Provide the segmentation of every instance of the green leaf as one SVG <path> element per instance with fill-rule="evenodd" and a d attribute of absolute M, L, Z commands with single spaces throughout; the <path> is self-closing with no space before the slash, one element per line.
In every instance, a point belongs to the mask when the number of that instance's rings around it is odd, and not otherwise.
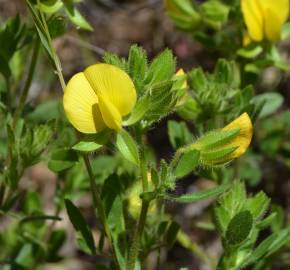
<path fill-rule="evenodd" d="M 192 150 L 192 151 L 187 152 L 182 155 L 181 156 L 176 166 L 174 174 L 175 174 L 177 178 L 180 178 L 185 176 L 193 171 L 195 167 L 199 164 L 200 152 L 196 150 Z"/>
<path fill-rule="evenodd" d="M 129 118 L 127 120 L 123 121 L 123 125 L 125 126 L 129 126 L 134 124 L 141 120 L 148 110 L 149 110 L 150 106 L 150 98 L 147 96 L 144 97 L 138 100 L 136 105 L 133 109 L 131 113 Z"/>
<path fill-rule="evenodd" d="M 61 105 L 62 107 L 60 100 L 49 100 L 40 104 L 31 112 L 27 115 L 27 119 L 29 119 L 31 121 L 38 123 L 42 123 L 50 120 L 59 118 L 61 114 Z"/>
<path fill-rule="evenodd" d="M 167 230 L 166 237 L 167 245 L 168 243 L 169 247 L 173 246 L 174 242 L 175 243 L 178 233 L 180 229 L 180 225 L 177 222 L 173 221 L 169 226 Z"/>
<path fill-rule="evenodd" d="M 118 132 L 116 141 L 116 145 L 118 149 L 125 158 L 131 162 L 138 166 L 139 164 L 139 156 L 138 147 L 136 143 L 129 133 L 123 129 L 119 132 Z"/>
<path fill-rule="evenodd" d="M 213 198 L 218 196 L 223 193 L 227 191 L 230 186 L 231 185 L 226 184 L 205 190 L 193 192 L 194 193 L 185 194 L 175 198 L 173 198 L 175 202 L 176 201 L 182 203 L 191 203 L 206 199 Z"/>
<path fill-rule="evenodd" d="M 187 127 L 185 122 L 178 122 L 170 120 L 167 125 L 168 125 L 168 133 L 170 142 L 174 149 L 176 149 L 188 144 L 190 144 L 192 141 L 192 135 Z"/>
<path fill-rule="evenodd" d="M 49 13 L 55 13 L 61 9 L 63 5 L 63 2 L 59 0 L 48 0 L 44 1 L 39 1 L 37 5 L 38 9 L 42 11 L 42 12 Z"/>
<path fill-rule="evenodd" d="M 205 22 L 206 23 L 210 26 L 216 29 L 219 29 L 223 23 L 224 24 L 227 21 L 230 8 L 226 5 L 216 0 L 209 0 L 201 5 L 201 13 Z"/>
<path fill-rule="evenodd" d="M 96 250 L 93 236 L 84 218 L 79 210 L 70 200 L 66 199 L 65 200 L 65 204 L 68 215 L 70 220 L 74 227 L 76 231 L 80 232 L 87 245 L 90 250 L 92 255 L 96 255 Z"/>
<path fill-rule="evenodd" d="M 260 192 L 256 194 L 253 198 L 249 198 L 246 205 L 248 210 L 251 212 L 255 220 L 258 220 L 262 218 L 266 212 L 268 208 L 270 203 L 270 199 L 268 198 L 264 192 L 260 191 Z"/>
<path fill-rule="evenodd" d="M 265 259 L 266 258 L 277 251 L 285 245 L 286 245 L 289 240 L 290 233 L 290 229 L 288 228 L 280 231 L 276 233 L 274 233 L 261 242 L 258 246 L 251 254 L 248 260 L 247 260 L 243 263 L 243 267 L 255 263 L 261 259 L 261 258 Z"/>
<path fill-rule="evenodd" d="M 245 58 L 252 59 L 256 57 L 263 52 L 263 47 L 260 45 L 254 44 L 250 44 L 249 46 L 241 48 L 237 52 L 238 55 L 243 57 Z"/>
<path fill-rule="evenodd" d="M 265 102 L 265 103 L 259 115 L 259 118 L 263 118 L 268 116 L 274 113 L 282 106 L 284 99 L 282 95 L 278 93 L 274 92 L 267 92 L 269 93 L 259 94 L 261 95 L 256 95 L 252 100 L 254 104 L 258 104 L 263 101 Z"/>
<path fill-rule="evenodd" d="M 246 192 L 244 184 L 238 181 L 235 181 L 230 190 L 221 196 L 216 203 L 216 205 L 214 208 L 214 216 L 217 227 L 222 234 L 226 232 L 229 223 L 232 218 L 238 213 L 244 210 L 244 208 L 246 201 L 247 197 L 246 196 Z"/>
<path fill-rule="evenodd" d="M 49 19 L 47 23 L 48 25 L 49 32 L 52 38 L 53 39 L 62 35 L 65 34 L 66 30 L 66 22 L 64 18 L 65 17 L 59 16 L 53 16 L 53 17 Z"/>
<path fill-rule="evenodd" d="M 202 69 L 203 68 L 196 68 L 194 69 L 188 73 L 188 81 L 190 86 L 192 90 L 196 91 L 201 92 L 205 91 L 207 89 L 208 81 L 205 74 Z"/>
<path fill-rule="evenodd" d="M 58 173 L 59 172 L 63 171 L 72 167 L 78 162 L 78 156 L 76 152 L 72 150 L 66 149 L 58 149 L 52 153 L 50 160 L 48 163 L 48 168 L 54 172 Z"/>
<path fill-rule="evenodd" d="M 148 68 L 146 51 L 142 48 L 136 45 L 132 45 L 130 49 L 128 59 L 128 72 L 130 76 L 133 80 L 138 93 L 142 92 L 144 87 L 143 88 L 145 75 L 146 73 Z"/>
<path fill-rule="evenodd" d="M 74 5 L 73 2 L 74 1 L 68 0 L 66 1 L 65 2 L 65 9 L 66 13 L 73 24 L 77 25 L 76 26 L 89 31 L 93 31 L 93 28 L 87 21 L 80 13 Z"/>
<path fill-rule="evenodd" d="M 172 53 L 169 49 L 166 49 L 158 56 L 154 59 L 150 66 L 145 80 L 145 84 L 149 84 L 151 85 L 156 83 L 165 81 L 171 79 L 173 76 L 176 68 L 175 65 L 175 60 Z"/>
<path fill-rule="evenodd" d="M 232 218 L 227 228 L 226 235 L 226 239 L 228 244 L 232 245 L 236 245 L 241 243 L 247 238 L 250 233 L 252 229 L 253 223 L 253 217 L 250 211 L 246 210 L 238 213 Z"/>
<path fill-rule="evenodd" d="M 72 149 L 77 151 L 84 152 L 92 152 L 97 150 L 101 148 L 104 145 L 101 145 L 95 142 L 91 141 L 92 142 L 88 141 L 81 141 L 79 142 L 72 147 Z"/>

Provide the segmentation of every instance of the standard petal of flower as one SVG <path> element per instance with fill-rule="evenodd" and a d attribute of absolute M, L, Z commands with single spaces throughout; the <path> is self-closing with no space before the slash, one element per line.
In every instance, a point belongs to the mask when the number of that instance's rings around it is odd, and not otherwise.
<path fill-rule="evenodd" d="M 95 133 L 100 131 L 105 128 L 105 124 L 102 118 L 98 105 L 98 99 L 96 94 L 90 85 L 86 78 L 82 72 L 76 74 L 72 77 L 68 83 L 64 93 L 63 104 L 66 115 L 68 119 L 75 128 L 79 131 L 83 133 Z"/>
<path fill-rule="evenodd" d="M 280 18 L 274 11 L 270 9 L 266 9 L 265 11 L 264 9 L 265 18 L 267 18 L 265 21 L 265 34 L 268 40 L 275 42 L 280 40 L 283 23 Z"/>
<path fill-rule="evenodd" d="M 135 105 L 136 101 L 136 91 L 133 83 L 129 76 L 125 72 L 118 68 L 112 65 L 106 64 L 96 64 L 87 68 L 84 72 L 85 75 L 94 90 L 97 94 L 107 98 L 109 102 L 113 104 L 114 106 L 122 116 L 129 114 Z"/>
<path fill-rule="evenodd" d="M 109 100 L 105 95 L 99 94 L 98 97 L 99 103 L 99 107 L 104 121 L 107 126 L 112 129 L 116 130 L 120 130 L 122 125 L 122 118 L 119 112 L 116 108 Z"/>
<path fill-rule="evenodd" d="M 247 113 L 244 113 L 241 115 L 222 129 L 224 131 L 232 129 L 238 129 L 240 130 L 238 135 L 226 146 L 231 147 L 238 147 L 231 155 L 231 159 L 236 158 L 240 156 L 245 153 L 245 152 L 249 146 L 252 138 L 253 132 L 253 128 L 251 120 Z"/>
<path fill-rule="evenodd" d="M 283 24 L 284 24 L 289 16 L 289 0 L 259 0 L 260 5 L 263 10 L 269 9 L 275 13 L 279 18 L 279 21 Z M 269 20 L 271 24 L 271 18 L 268 18 L 265 13 L 265 21 Z"/>
<path fill-rule="evenodd" d="M 257 41 L 261 41 L 263 38 L 263 16 L 261 8 L 259 4 L 258 0 L 241 0 L 241 5 L 242 11 L 244 18 L 249 34 L 252 40 Z"/>

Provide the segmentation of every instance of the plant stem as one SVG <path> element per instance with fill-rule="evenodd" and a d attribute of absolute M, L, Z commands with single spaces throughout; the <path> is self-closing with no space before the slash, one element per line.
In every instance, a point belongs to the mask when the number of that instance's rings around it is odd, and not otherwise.
<path fill-rule="evenodd" d="M 113 240 L 107 220 L 105 210 L 103 206 L 99 190 L 95 182 L 93 173 L 88 155 L 84 155 L 83 157 L 85 164 L 89 177 L 90 183 L 93 202 L 94 207 L 99 217 L 108 240 L 112 249 L 113 257 L 114 262 L 117 269 L 121 269 L 116 255 Z M 53 59 L 56 70 L 57 75 L 63 91 L 65 91 L 66 85 L 63 75 L 62 70 L 61 63 L 57 54 L 53 46 L 52 41 L 46 21 L 45 17 L 41 11 L 40 13 L 41 19 L 45 29 L 46 35 L 53 57 Z"/>
<path fill-rule="evenodd" d="M 142 200 L 142 204 L 141 211 L 136 229 L 133 236 L 132 242 L 129 253 L 129 257 L 126 270 L 134 270 L 136 262 L 138 257 L 139 251 L 140 241 L 142 237 L 143 232 L 146 222 L 146 220 L 148 209 L 150 202 Z"/>
<path fill-rule="evenodd" d="M 97 213 L 96 213 L 99 217 L 105 233 L 109 241 L 110 245 L 112 249 L 113 257 L 117 269 L 120 269 L 120 267 L 116 254 L 114 246 L 113 240 L 107 220 L 105 211 L 101 198 L 101 193 L 99 190 L 98 186 L 96 185 L 92 169 L 88 155 L 84 155 L 83 157 L 85 164 L 89 177 L 93 203 L 95 210 L 97 210 Z"/>
<path fill-rule="evenodd" d="M 128 256 L 127 266 L 126 270 L 134 270 L 137 259 L 138 259 L 140 243 L 146 222 L 147 215 L 150 202 L 150 201 L 142 199 L 142 203 L 141 210 L 135 231 L 134 232 Z M 142 180 L 143 192 L 146 192 L 148 189 L 147 167 L 145 156 L 145 150 L 143 146 L 142 140 L 142 136 L 140 133 L 138 137 L 137 135 L 138 144 L 142 146 L 141 148 L 140 155 L 140 168 Z"/>
<path fill-rule="evenodd" d="M 13 124 L 14 128 L 17 124 L 18 119 L 25 105 L 28 94 L 32 81 L 35 70 L 36 65 L 39 52 L 40 44 L 40 42 L 38 38 L 35 42 L 32 55 L 29 69 L 26 81 L 21 95 L 19 100 L 19 104 L 14 114 Z"/>

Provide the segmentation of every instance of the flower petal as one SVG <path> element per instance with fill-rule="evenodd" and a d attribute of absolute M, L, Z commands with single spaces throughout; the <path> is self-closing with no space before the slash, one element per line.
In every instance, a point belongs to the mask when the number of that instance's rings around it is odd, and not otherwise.
<path fill-rule="evenodd" d="M 100 131 L 105 128 L 105 124 L 102 118 L 98 105 L 98 99 L 96 94 L 85 77 L 84 73 L 81 72 L 74 75 L 69 81 L 65 90 L 63 100 L 63 104 L 66 115 L 68 119 L 75 128 L 79 131 L 85 133 L 95 133 Z"/>
<path fill-rule="evenodd" d="M 259 0 L 241 0 L 241 7 L 245 22 L 246 25 L 250 36 L 252 40 L 257 41 L 261 41 L 263 38 L 263 15 L 259 2 Z"/>
<path fill-rule="evenodd" d="M 272 10 L 271 9 L 267 9 L 265 10 L 264 11 L 264 15 L 267 20 L 265 20 L 265 34 L 268 40 L 272 41 L 273 42 L 279 41 L 281 37 L 281 33 L 283 22 L 282 22 L 280 17 Z"/>
<path fill-rule="evenodd" d="M 119 112 L 116 108 L 109 100 L 105 95 L 100 94 L 98 95 L 99 101 L 99 107 L 104 121 L 107 126 L 112 129 L 116 130 L 120 130 L 122 125 L 122 118 Z"/>
<path fill-rule="evenodd" d="M 98 96 L 101 95 L 117 109 L 121 116 L 129 114 L 135 105 L 136 101 L 136 91 L 133 83 L 129 76 L 125 72 L 118 68 L 112 65 L 106 64 L 96 64 L 87 68 L 84 72 L 85 75 L 90 84 Z"/>
<path fill-rule="evenodd" d="M 276 14 L 277 17 L 279 17 L 279 21 L 283 24 L 284 24 L 289 16 L 289 0 L 259 0 L 260 4 L 260 6 L 262 9 L 263 10 L 269 9 Z M 269 21 L 271 24 L 271 18 L 268 18 L 265 13 L 264 17 L 265 19 L 265 21 Z"/>
<path fill-rule="evenodd" d="M 249 146 L 252 138 L 253 132 L 253 128 L 251 120 L 247 113 L 244 113 L 241 115 L 222 129 L 224 131 L 226 131 L 232 129 L 240 129 L 239 133 L 231 142 L 226 145 L 229 147 L 238 147 L 231 155 L 231 159 L 236 158 L 240 156 L 245 153 L 245 152 Z"/>

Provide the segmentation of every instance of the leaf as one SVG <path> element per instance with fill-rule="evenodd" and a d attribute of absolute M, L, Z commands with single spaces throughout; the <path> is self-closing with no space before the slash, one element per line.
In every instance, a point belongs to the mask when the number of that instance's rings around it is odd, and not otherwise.
<path fill-rule="evenodd" d="M 176 149 L 188 144 L 190 144 L 192 141 L 192 135 L 187 127 L 185 122 L 178 122 L 170 120 L 169 122 L 168 120 L 168 133 L 170 142 L 174 149 Z"/>
<path fill-rule="evenodd" d="M 87 245 L 90 250 L 92 255 L 96 255 L 96 250 L 93 236 L 84 218 L 77 207 L 69 200 L 65 198 L 65 204 L 68 215 L 70 220 L 74 227 L 76 231 L 80 232 Z"/>
<path fill-rule="evenodd" d="M 192 151 L 187 152 L 182 155 L 178 162 L 174 173 L 177 178 L 180 178 L 185 176 L 193 171 L 195 167 L 199 164 L 200 152 L 196 150 L 192 150 Z"/>
<path fill-rule="evenodd" d="M 266 258 L 277 251 L 282 247 L 288 243 L 290 234 L 290 229 L 288 228 L 280 231 L 276 233 L 274 233 L 261 242 L 258 246 L 251 254 L 248 260 L 247 260 L 243 263 L 243 267 L 255 263 L 261 259 L 262 258 Z"/>
<path fill-rule="evenodd" d="M 245 203 L 247 198 L 244 184 L 238 181 L 235 181 L 230 190 L 221 196 L 216 203 L 216 205 L 214 208 L 214 216 L 217 227 L 222 234 L 226 232 L 229 223 L 232 218 L 238 213 L 244 210 Z"/>
<path fill-rule="evenodd" d="M 254 104 L 258 104 L 263 101 L 265 102 L 265 103 L 259 115 L 259 118 L 263 118 L 268 116 L 274 113 L 280 108 L 283 103 L 284 99 L 282 95 L 278 93 L 274 92 L 263 93 L 265 94 L 256 95 L 252 100 L 252 101 Z"/>
<path fill-rule="evenodd" d="M 173 245 L 176 240 L 178 233 L 180 229 L 180 225 L 176 222 L 174 221 L 169 225 L 166 235 L 166 239 L 167 243 L 169 246 L 169 247 L 173 246 Z"/>
<path fill-rule="evenodd" d="M 216 197 L 225 192 L 229 189 L 230 185 L 226 184 L 224 184 L 219 186 L 205 190 L 193 192 L 194 193 L 185 194 L 175 198 L 173 198 L 175 202 L 176 201 L 182 203 L 191 203 L 206 199 L 208 199 Z"/>
<path fill-rule="evenodd" d="M 129 52 L 128 61 L 128 72 L 130 76 L 133 80 L 138 93 L 142 92 L 144 87 L 143 88 L 145 75 L 146 73 L 148 68 L 146 51 L 142 48 L 136 45 L 132 45 Z"/>
<path fill-rule="evenodd" d="M 49 120 L 59 118 L 61 114 L 61 104 L 60 100 L 49 100 L 40 104 L 31 112 L 27 115 L 27 118 L 31 121 L 38 123 L 49 121 Z"/>
<path fill-rule="evenodd" d="M 65 34 L 66 30 L 66 22 L 64 18 L 65 17 L 59 16 L 53 16 L 53 17 L 49 19 L 47 23 L 48 25 L 49 32 L 52 38 L 53 39 L 62 35 Z"/>
<path fill-rule="evenodd" d="M 255 220 L 258 220 L 262 218 L 266 212 L 268 208 L 270 203 L 270 199 L 268 198 L 264 192 L 260 191 L 260 192 L 256 194 L 253 198 L 249 198 L 247 201 L 247 205 L 246 203 L 248 209 L 252 214 Z"/>
<path fill-rule="evenodd" d="M 42 12 L 49 13 L 55 13 L 60 9 L 61 9 L 63 5 L 62 1 L 58 0 L 47 0 L 45 1 L 39 1 L 37 5 L 38 9 L 42 11 Z"/>
<path fill-rule="evenodd" d="M 104 145 L 99 144 L 95 142 L 85 141 L 81 141 L 79 142 L 72 147 L 72 149 L 77 151 L 84 152 L 92 152 L 97 150 L 101 148 Z"/>
<path fill-rule="evenodd" d="M 123 129 L 119 132 L 118 132 L 116 141 L 116 145 L 118 149 L 125 158 L 133 163 L 138 166 L 139 164 L 139 155 L 138 148 L 136 143 L 129 133 Z"/>
<path fill-rule="evenodd" d="M 54 172 L 58 173 L 59 172 L 63 171 L 72 167 L 78 162 L 78 156 L 76 152 L 72 150 L 66 149 L 57 149 L 57 150 L 53 152 L 50 159 L 48 163 L 48 168 Z"/>
<path fill-rule="evenodd" d="M 252 59 L 256 57 L 263 52 L 263 47 L 260 45 L 254 44 L 250 44 L 250 45 L 246 47 L 240 48 L 237 52 L 238 55 L 243 57 L 245 58 Z"/>
<path fill-rule="evenodd" d="M 136 105 L 133 109 L 131 113 L 129 118 L 127 120 L 123 121 L 123 126 L 129 126 L 134 124 L 141 120 L 146 113 L 149 109 L 150 107 L 150 99 L 147 95 L 146 97 L 139 99 Z"/>
<path fill-rule="evenodd" d="M 154 59 L 150 66 L 145 80 L 145 84 L 149 84 L 151 85 L 156 83 L 165 81 L 171 79 L 173 76 L 176 68 L 175 67 L 175 60 L 171 51 L 167 49 Z"/>
<path fill-rule="evenodd" d="M 46 33 L 45 28 L 38 14 L 31 3 L 27 0 L 26 1 L 31 14 L 32 15 L 35 26 L 42 44 L 43 45 L 51 60 L 54 59 L 54 55 L 51 49 L 48 38 Z"/>
<path fill-rule="evenodd" d="M 77 26 L 85 30 L 92 31 L 93 31 L 93 28 L 87 21 L 80 13 L 76 8 L 74 5 L 72 0 L 68 0 L 66 1 L 65 2 L 65 9 L 66 13 L 71 21 Z"/>
<path fill-rule="evenodd" d="M 229 245 L 236 245 L 242 243 L 248 236 L 249 235 L 253 225 L 253 217 L 250 211 L 246 210 L 238 213 L 232 218 L 227 228 L 226 235 L 226 239 Z"/>

